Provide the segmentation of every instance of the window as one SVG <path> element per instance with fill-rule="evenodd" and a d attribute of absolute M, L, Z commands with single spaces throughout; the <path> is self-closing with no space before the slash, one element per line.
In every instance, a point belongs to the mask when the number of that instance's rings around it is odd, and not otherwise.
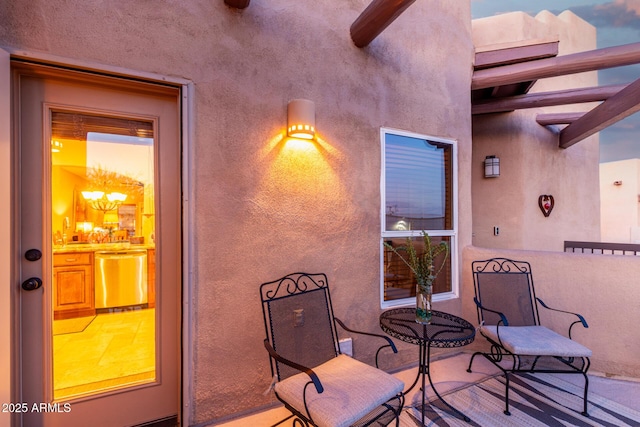
<path fill-rule="evenodd" d="M 434 286 L 434 301 L 456 297 L 458 292 L 456 268 L 457 262 L 456 248 L 457 224 L 456 141 L 389 129 L 381 128 L 382 161 L 381 188 L 381 299 L 383 308 L 415 303 L 415 283 L 410 270 L 395 254 L 384 246 L 383 241 L 395 246 L 403 246 L 408 238 L 412 238 L 418 249 L 422 242 L 421 231 L 428 233 L 435 245 L 443 240 L 449 244 L 450 255 Z"/>

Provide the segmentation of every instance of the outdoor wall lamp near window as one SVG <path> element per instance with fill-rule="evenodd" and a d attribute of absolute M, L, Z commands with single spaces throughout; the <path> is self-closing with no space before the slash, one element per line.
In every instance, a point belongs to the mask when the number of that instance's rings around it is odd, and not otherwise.
<path fill-rule="evenodd" d="M 312 140 L 315 136 L 315 105 L 312 101 L 304 99 L 295 99 L 288 102 L 287 112 L 288 128 L 287 133 L 289 137 Z"/>
<path fill-rule="evenodd" d="M 484 164 L 484 178 L 494 178 L 500 176 L 500 159 L 494 155 L 490 155 L 485 157 Z"/>

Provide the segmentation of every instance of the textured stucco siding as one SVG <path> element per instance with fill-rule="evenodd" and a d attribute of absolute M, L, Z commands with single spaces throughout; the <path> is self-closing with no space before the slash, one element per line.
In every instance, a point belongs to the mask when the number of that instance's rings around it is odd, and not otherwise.
<path fill-rule="evenodd" d="M 262 344 L 264 335 L 258 288 L 260 283 L 294 271 L 326 272 L 332 287 L 336 313 L 356 328 L 379 332 L 380 192 L 380 126 L 385 126 L 457 140 L 459 147 L 459 249 L 471 243 L 471 121 L 469 91 L 473 58 L 469 2 L 432 1 L 415 3 L 365 49 L 356 49 L 349 36 L 349 26 L 368 5 L 368 0 L 254 1 L 243 11 L 228 8 L 222 0 L 154 1 L 58 1 L 26 0 L 0 3 L 0 46 L 48 54 L 77 61 L 181 78 L 193 82 L 193 175 L 194 256 L 192 322 L 193 354 L 188 410 L 191 424 L 217 420 L 272 403 L 274 397 L 262 395 L 271 381 L 267 356 Z M 283 138 L 288 100 L 301 97 L 315 101 L 318 142 L 298 149 Z M 388 368 L 415 361 L 416 347 L 404 346 L 399 357 L 386 361 Z M 370 362 L 373 355 L 356 340 L 355 353 Z M 453 312 L 459 311 L 459 300 L 437 305 Z"/>

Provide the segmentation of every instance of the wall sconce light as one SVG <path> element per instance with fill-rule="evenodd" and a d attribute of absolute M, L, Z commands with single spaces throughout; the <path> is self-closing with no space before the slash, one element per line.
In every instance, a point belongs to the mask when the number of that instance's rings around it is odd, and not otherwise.
<path fill-rule="evenodd" d="M 62 151 L 63 147 L 63 143 L 60 142 L 56 140 L 52 140 L 51 143 L 51 150 L 53 153 L 57 153 Z"/>
<path fill-rule="evenodd" d="M 484 164 L 484 178 L 494 178 L 500 176 L 500 159 L 494 155 L 490 155 L 485 157 Z"/>
<path fill-rule="evenodd" d="M 93 229 L 93 222 L 80 221 L 76 223 L 76 232 L 81 232 L 88 233 L 92 231 Z"/>
<path fill-rule="evenodd" d="M 103 220 L 103 224 L 111 224 L 109 225 L 118 224 L 119 222 L 119 218 L 118 213 L 114 212 L 106 212 L 104 215 Z"/>
<path fill-rule="evenodd" d="M 289 137 L 312 140 L 315 136 L 315 105 L 312 101 L 304 99 L 295 99 L 288 102 L 287 112 L 288 128 L 287 133 Z"/>

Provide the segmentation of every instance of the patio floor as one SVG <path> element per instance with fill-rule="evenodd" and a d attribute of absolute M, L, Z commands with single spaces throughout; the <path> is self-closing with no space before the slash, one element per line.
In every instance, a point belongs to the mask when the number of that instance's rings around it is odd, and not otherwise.
<path fill-rule="evenodd" d="M 466 372 L 470 356 L 470 353 L 456 353 L 432 361 L 431 366 L 432 377 L 437 389 L 441 394 L 451 390 L 460 388 L 468 384 L 480 381 L 499 372 L 496 368 L 483 358 L 477 357 L 474 362 L 473 373 Z M 595 394 L 602 396 L 633 409 L 640 409 L 640 379 L 632 378 L 608 377 L 597 372 L 590 372 L 589 379 L 589 395 Z M 259 427 L 272 425 L 291 414 L 282 407 L 273 409 L 230 421 L 225 423 L 212 425 L 223 427 Z M 415 378 L 417 372 L 415 368 L 398 372 L 394 375 L 404 381 L 407 386 L 411 384 Z M 578 384 L 582 384 L 582 376 L 565 374 L 561 377 L 568 381 L 574 381 Z M 420 392 L 417 386 L 406 398 L 406 402 L 412 402 L 415 394 Z M 429 386 L 427 392 L 427 397 L 434 396 Z M 287 426 L 291 425 L 290 421 L 282 425 Z"/>

